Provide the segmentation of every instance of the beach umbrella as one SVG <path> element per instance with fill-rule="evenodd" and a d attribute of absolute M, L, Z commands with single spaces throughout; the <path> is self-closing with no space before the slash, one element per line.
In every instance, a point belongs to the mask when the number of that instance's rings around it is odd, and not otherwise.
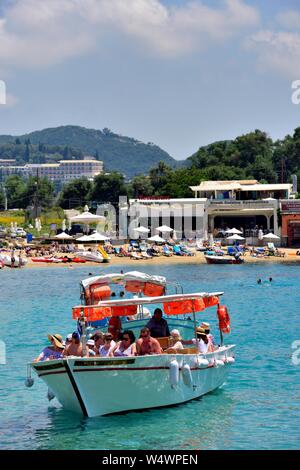
<path fill-rule="evenodd" d="M 82 223 L 86 225 L 86 232 L 88 233 L 89 228 L 89 224 L 94 223 L 99 223 L 100 221 L 104 221 L 107 219 L 103 216 L 97 215 L 91 213 L 87 211 L 84 212 L 70 219 L 72 223 Z"/>
<path fill-rule="evenodd" d="M 265 234 L 267 235 L 263 235 L 263 239 L 271 239 L 276 240 L 280 239 L 280 237 L 270 232 L 270 233 Z"/>
<path fill-rule="evenodd" d="M 110 238 L 97 232 L 95 232 L 90 235 L 86 236 L 86 240 L 84 241 L 106 241 L 110 240 Z"/>
<path fill-rule="evenodd" d="M 174 230 L 170 227 L 166 225 L 163 225 L 158 227 L 154 230 L 161 232 L 170 232 Z"/>
<path fill-rule="evenodd" d="M 235 234 L 226 238 L 228 239 L 226 240 L 245 240 L 245 238 L 240 236 L 241 235 Z"/>
<path fill-rule="evenodd" d="M 88 235 L 84 235 L 76 239 L 78 241 L 87 242 L 85 241 L 90 241 L 90 239 Z"/>
<path fill-rule="evenodd" d="M 147 239 L 150 240 L 148 241 L 159 243 L 164 243 L 166 240 L 158 235 L 155 235 Z"/>
<path fill-rule="evenodd" d="M 150 231 L 151 230 L 143 226 L 141 226 L 136 228 L 133 230 L 142 234 L 143 233 L 149 233 Z"/>
<path fill-rule="evenodd" d="M 225 231 L 225 233 L 230 234 L 242 234 L 243 232 L 235 228 L 231 228 L 233 229 L 229 229 Z"/>
<path fill-rule="evenodd" d="M 68 239 L 72 239 L 73 237 L 64 232 L 61 232 L 61 233 L 55 236 L 54 238 L 59 239 L 63 239 L 61 240 Z"/>
<path fill-rule="evenodd" d="M 83 223 L 87 225 L 93 223 L 98 223 L 98 222 L 106 220 L 107 219 L 103 216 L 93 214 L 87 211 L 71 218 L 71 222 L 74 223 Z"/>

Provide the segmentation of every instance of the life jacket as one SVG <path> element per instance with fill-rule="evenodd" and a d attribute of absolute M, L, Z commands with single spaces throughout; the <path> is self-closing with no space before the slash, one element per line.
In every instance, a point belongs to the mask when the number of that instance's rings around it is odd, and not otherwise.
<path fill-rule="evenodd" d="M 222 332 L 226 334 L 226 333 L 230 333 L 230 319 L 228 311 L 226 306 L 222 305 L 218 305 L 217 312 L 218 317 L 219 321 L 219 327 Z"/>

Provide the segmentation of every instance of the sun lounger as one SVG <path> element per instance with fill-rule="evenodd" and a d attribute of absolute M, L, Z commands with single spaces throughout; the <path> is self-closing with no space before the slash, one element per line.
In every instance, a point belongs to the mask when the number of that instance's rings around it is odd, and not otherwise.
<path fill-rule="evenodd" d="M 145 259 L 152 259 L 152 256 L 145 251 L 141 251 L 141 256 Z"/>
<path fill-rule="evenodd" d="M 173 253 L 169 250 L 167 246 L 164 246 L 163 249 L 163 255 L 166 256 L 172 256 Z"/>
<path fill-rule="evenodd" d="M 135 259 L 138 260 L 136 259 L 140 260 L 144 258 L 143 257 L 137 253 L 135 252 L 131 252 L 130 255 L 131 259 Z"/>

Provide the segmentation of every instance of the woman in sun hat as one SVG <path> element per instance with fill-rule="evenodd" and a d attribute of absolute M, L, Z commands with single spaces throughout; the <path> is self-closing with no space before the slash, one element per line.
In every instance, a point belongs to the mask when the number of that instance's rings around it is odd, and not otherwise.
<path fill-rule="evenodd" d="M 201 354 L 205 354 L 211 352 L 213 352 L 213 347 L 210 341 L 209 341 L 207 333 L 206 333 L 204 328 L 198 327 L 196 327 L 195 330 L 196 337 L 191 340 L 182 340 L 182 343 L 186 345 L 186 344 L 189 345 L 193 344 L 197 348 L 199 353 Z"/>
<path fill-rule="evenodd" d="M 210 342 L 213 348 L 214 348 L 215 344 L 214 338 L 212 334 L 210 334 L 210 324 L 206 322 L 202 322 L 200 326 L 200 327 L 204 329 L 206 334 L 207 334 L 208 339 Z"/>
<path fill-rule="evenodd" d="M 48 347 L 44 348 L 40 355 L 32 362 L 36 362 L 43 361 L 54 359 L 59 359 L 63 357 L 63 353 L 64 347 L 62 340 L 62 336 L 58 334 L 52 334 L 54 335 L 49 334 L 48 337 L 49 341 L 51 342 L 51 346 L 46 346 Z"/>

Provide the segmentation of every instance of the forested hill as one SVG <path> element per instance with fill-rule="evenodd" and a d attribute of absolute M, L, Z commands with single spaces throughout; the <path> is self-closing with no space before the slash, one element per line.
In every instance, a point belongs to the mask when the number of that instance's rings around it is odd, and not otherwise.
<path fill-rule="evenodd" d="M 287 182 L 291 182 L 291 174 L 297 174 L 300 181 L 300 126 L 294 130 L 293 135 L 287 135 L 284 139 L 274 141 L 264 132 L 257 130 L 244 135 L 239 136 L 233 140 L 215 142 L 209 145 L 201 147 L 190 157 L 185 162 L 187 167 L 200 171 L 201 175 L 201 179 L 216 180 L 253 179 L 263 182 L 274 183 Z"/>
<path fill-rule="evenodd" d="M 89 129 L 77 126 L 62 126 L 55 128 L 50 128 L 20 136 L 0 136 L 0 158 L 16 158 L 18 163 L 29 162 L 35 163 L 48 161 L 52 162 L 63 158 L 67 159 L 72 158 L 80 159 L 84 154 L 95 156 L 98 159 L 103 161 L 106 171 L 115 170 L 119 171 L 129 177 L 139 174 L 147 174 L 151 168 L 161 160 L 172 167 L 176 165 L 176 161 L 166 152 L 156 145 L 150 142 L 146 144 L 135 139 L 114 133 L 108 129 L 99 130 Z"/>

